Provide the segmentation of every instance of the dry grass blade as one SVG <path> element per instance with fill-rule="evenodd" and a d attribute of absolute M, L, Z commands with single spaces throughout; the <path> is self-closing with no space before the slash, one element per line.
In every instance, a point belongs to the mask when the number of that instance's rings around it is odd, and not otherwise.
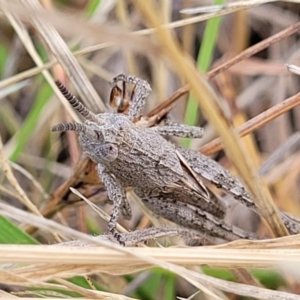
<path fill-rule="evenodd" d="M 289 71 L 292 73 L 299 75 L 300 75 L 300 68 L 297 66 L 289 64 L 286 64 L 286 67 L 288 70 Z"/>
<path fill-rule="evenodd" d="M 232 65 L 236 64 L 241 61 L 252 56 L 257 53 L 269 47 L 273 44 L 299 31 L 300 27 L 300 22 L 298 22 L 294 24 L 275 34 L 255 45 L 248 48 L 232 58 L 214 68 L 206 74 L 210 78 L 211 78 L 231 67 Z"/>
<path fill-rule="evenodd" d="M 73 193 L 79 197 L 87 203 L 100 217 L 106 221 L 109 221 L 110 217 L 107 213 L 102 210 L 97 206 L 90 201 L 79 192 L 75 189 L 71 187 L 70 188 L 70 189 L 72 192 Z M 127 231 L 124 227 L 117 223 L 117 230 L 120 232 L 127 232 Z"/>
<path fill-rule="evenodd" d="M 211 70 L 207 75 L 210 78 L 217 75 L 220 72 L 225 70 L 234 64 L 241 60 L 251 56 L 285 37 L 286 37 L 298 31 L 300 26 L 300 23 L 297 23 L 259 43 L 258 44 L 248 48 L 240 54 Z M 54 66 L 59 62 L 56 61 L 51 61 L 42 65 L 25 71 L 0 81 L 0 87 L 3 88 L 24 79 L 28 78 Z M 162 26 L 168 29 L 177 28 L 204 21 L 216 16 L 215 14 L 206 14 L 208 15 L 194 17 L 168 23 Z M 113 43 L 107 42 L 91 46 L 78 50 L 73 53 L 74 56 L 80 56 L 112 46 Z M 169 97 L 170 104 L 174 102 L 174 100 L 187 93 L 190 89 L 189 85 L 186 85 L 176 92 L 176 93 Z M 156 29 L 146 29 L 134 32 L 133 33 L 137 35 L 146 35 L 155 33 Z M 224 11 L 220 10 L 218 16 L 227 14 L 233 11 Z M 118 40 L 118 42 L 125 40 L 125 35 L 122 40 Z M 133 40 L 131 44 L 137 45 Z M 137 43 L 139 44 L 143 44 L 141 40 Z M 5 10 L 5 5 L 1 8 Z M 113 37 L 110 33 L 109 38 Z M 241 5 L 237 10 L 241 9 Z M 66 15 L 64 19 L 68 19 Z M 160 111 L 158 107 L 156 111 Z M 15 7 L 11 7 L 12 10 Z"/>
<path fill-rule="evenodd" d="M 107 293 L 105 292 L 92 290 L 90 289 L 83 288 L 68 281 L 61 279 L 57 279 L 56 281 L 67 287 L 71 290 L 77 292 L 85 297 L 90 297 L 93 299 L 97 299 L 101 297 L 101 299 L 106 299 L 125 300 L 134 300 L 135 298 L 128 297 L 118 294 Z"/>
<path fill-rule="evenodd" d="M 250 286 L 250 285 L 241 284 L 227 281 L 220 279 L 215 278 L 202 274 L 197 274 L 201 278 L 204 283 L 209 284 L 224 291 L 236 293 L 234 291 L 238 291 L 239 295 L 247 296 L 252 298 L 273 300 L 277 299 L 278 300 L 286 299 L 295 300 L 299 300 L 300 296 L 284 292 L 273 291 L 263 288 Z"/>
<path fill-rule="evenodd" d="M 27 196 L 24 191 L 19 184 L 14 175 L 7 159 L 4 153 L 3 145 L 2 140 L 0 135 L 0 164 L 2 169 L 8 180 L 14 189 L 15 189 L 19 196 L 18 199 L 22 201 L 22 202 L 28 209 L 34 213 L 39 216 L 41 216 L 41 214 L 37 208 L 30 200 Z"/>
<path fill-rule="evenodd" d="M 151 53 L 156 55 L 160 55 L 159 49 L 155 43 L 148 39 L 138 35 L 144 34 L 143 31 L 139 31 L 138 34 L 133 34 L 123 30 L 118 27 L 103 25 L 88 23 L 82 16 L 77 16 L 73 17 L 58 11 L 53 12 L 49 11 L 45 11 L 40 9 L 30 8 L 6 2 L 2 0 L 0 8 L 14 14 L 24 21 L 31 22 L 33 16 L 43 20 L 44 22 L 49 22 L 48 26 L 53 26 L 65 34 L 72 36 L 78 37 L 79 34 L 85 37 L 86 35 L 89 39 L 103 44 L 91 46 L 77 52 L 80 55 L 86 54 L 116 44 L 121 45 L 125 48 L 132 49 L 138 52 L 145 53 Z"/>
<path fill-rule="evenodd" d="M 14 198 L 19 199 L 20 202 L 23 203 L 23 200 L 20 195 L 16 192 L 12 191 L 5 187 L 1 185 L 0 186 L 0 191 L 1 191 L 6 194 Z"/>
<path fill-rule="evenodd" d="M 44 64 L 40 66 L 32 68 L 23 72 L 17 74 L 13 76 L 7 78 L 0 81 L 0 88 L 2 89 L 14 84 L 18 82 L 19 81 L 24 80 L 28 78 L 36 75 L 43 71 L 48 69 L 52 67 L 57 64 L 57 61 L 51 61 L 49 62 Z"/>
<path fill-rule="evenodd" d="M 21 89 L 29 84 L 29 80 L 24 80 L 23 82 L 12 84 L 11 86 L 7 86 L 3 88 L 1 88 L 0 95 L 0 99 L 1 99 L 9 95 L 10 94 L 15 92 Z"/>
<path fill-rule="evenodd" d="M 236 268 L 246 267 L 249 268 L 280 268 L 284 270 L 285 266 L 293 263 L 295 267 L 300 265 L 300 253 L 299 249 L 263 249 L 255 248 L 251 249 L 231 248 L 217 248 L 212 246 L 206 247 L 174 248 L 159 248 L 137 247 L 129 248 L 111 249 L 97 246 L 91 247 L 68 247 L 37 245 L 33 246 L 23 245 L 2 245 L 0 248 L 1 257 L 0 262 L 7 263 L 13 261 L 17 263 L 36 264 L 43 264 L 49 267 L 55 265 L 69 265 L 68 269 L 74 265 L 83 267 L 87 269 L 89 265 L 93 265 L 94 269 L 92 269 L 87 273 L 93 273 L 101 270 L 113 274 L 120 274 L 129 270 L 134 273 L 142 268 L 150 268 L 156 265 L 170 270 L 174 272 L 173 266 L 169 268 L 168 263 L 175 264 L 179 266 L 209 265 L 213 267 Z M 23 269 L 10 270 L 11 272 L 24 277 Z M 47 270 L 47 276 L 55 276 L 57 270 Z M 106 241 L 91 238 L 94 244 L 106 243 Z M 70 269 L 67 276 L 75 275 L 77 271 Z M 61 266 L 62 272 L 67 271 Z M 33 273 L 31 276 L 35 277 L 37 274 Z M 42 271 L 42 266 L 37 265 L 41 269 Z M 110 244 L 111 247 L 116 244 Z M 85 239 L 89 237 L 86 235 Z"/>
<path fill-rule="evenodd" d="M 298 234 L 299 235 L 288 236 L 280 238 L 256 241 L 252 241 L 242 240 L 235 241 L 225 244 L 213 246 L 210 247 L 215 248 L 225 248 L 246 249 L 298 249 L 300 245 L 300 235 Z"/>
<path fill-rule="evenodd" d="M 225 71 L 232 66 L 245 59 L 250 57 L 263 50 L 275 43 L 297 32 L 300 28 L 300 22 L 292 25 L 287 28 L 260 42 L 248 48 L 225 62 L 218 65 L 206 73 L 206 76 L 210 79 L 214 77 L 220 73 Z M 157 113 L 162 109 L 174 103 L 176 100 L 189 92 L 191 88 L 189 84 L 187 84 L 179 89 L 174 93 L 165 101 L 158 106 L 154 109 L 148 114 L 149 116 L 153 115 Z"/>
<path fill-rule="evenodd" d="M 107 248 L 76 248 L 45 246 L 0 246 L 1 261 L 43 262 L 48 264 L 51 260 L 52 267 L 47 269 L 47 277 L 43 280 L 49 280 L 51 276 L 48 270 L 52 270 L 54 276 L 57 278 L 57 268 L 53 268 L 53 264 L 56 262 L 62 267 L 63 272 L 62 276 L 67 276 L 66 271 L 69 269 L 68 275 L 71 276 L 71 272 L 79 272 L 78 267 L 76 270 L 76 264 L 84 264 L 86 263 L 94 265 L 92 269 L 88 265 L 80 269 L 80 273 L 91 273 L 99 271 L 116 273 L 117 268 L 123 269 L 125 273 L 129 271 L 124 262 L 128 262 L 131 271 L 156 265 L 178 274 L 196 286 L 201 289 L 201 284 L 206 283 L 228 291 L 245 295 L 258 295 L 257 297 L 263 299 L 271 299 L 270 294 L 274 297 L 278 295 L 285 296 L 285 299 L 298 299 L 293 297 L 299 297 L 286 293 L 270 291 L 270 290 L 247 286 L 249 289 L 236 289 L 245 286 L 238 284 L 228 285 L 229 283 L 225 281 L 214 281 L 215 279 L 186 269 L 162 260 L 167 260 L 184 265 L 202 263 L 208 263 L 224 265 L 233 267 L 242 265 L 257 266 L 267 266 L 277 264 L 281 261 L 289 261 L 290 258 L 295 262 L 300 261 L 300 252 L 297 250 L 285 250 L 284 255 L 279 251 L 251 250 L 239 250 L 235 252 L 231 249 L 220 249 L 221 252 L 213 251 L 209 248 L 189 248 L 185 249 L 175 248 L 164 249 L 146 248 L 124 248 L 120 246 L 106 241 L 96 240 L 94 238 L 65 227 L 52 221 L 46 220 L 33 216 L 28 217 L 29 214 L 0 203 L 0 207 L 1 213 L 8 216 L 48 230 L 52 229 L 65 235 L 99 245 L 105 246 Z M 19 276 L 23 276 L 21 269 L 14 269 Z M 67 263 L 71 263 L 71 269 L 62 265 Z M 26 276 L 29 280 L 29 275 L 38 274 L 29 272 Z M 46 271 L 44 264 L 40 269 Z M 99 270 L 96 263 L 100 263 Z M 126 259 L 121 257 L 125 255 Z M 117 262 L 121 259 L 121 263 Z"/>
<path fill-rule="evenodd" d="M 245 8 L 249 8 L 253 6 L 264 4 L 265 3 L 274 2 L 277 0 L 256 0 L 252 1 L 238 1 L 236 2 L 223 5 L 215 5 L 205 6 L 190 8 L 186 8 L 181 10 L 180 12 L 184 14 L 201 14 L 211 12 L 215 13 L 216 12 L 222 11 L 226 11 L 238 8 L 239 9 Z"/>
<path fill-rule="evenodd" d="M 289 111 L 300 104 L 300 93 L 299 93 L 289 98 L 251 119 L 236 129 L 236 132 L 242 137 L 258 129 L 279 116 Z M 200 152 L 206 155 L 210 155 L 218 151 L 223 149 L 223 145 L 221 139 L 217 138 L 199 149 Z"/>
<path fill-rule="evenodd" d="M 20 279 L 24 276 L 28 280 L 33 280 L 37 275 L 44 280 L 48 280 L 55 276 L 71 276 L 79 271 L 82 273 L 89 274 L 101 271 L 120 275 L 122 268 L 124 272 L 133 271 L 138 271 L 142 268 L 146 268 L 151 267 L 151 264 L 145 264 L 138 258 L 117 252 L 104 248 L 65 248 L 46 246 L 0 246 L 1 260 L 5 261 L 11 259 L 15 261 L 29 262 L 35 263 L 39 262 L 44 264 L 28 267 L 21 267 L 10 271 L 11 275 L 7 276 L 2 273 L 2 277 L 5 283 L 7 278 L 11 278 L 16 274 Z M 199 248 L 180 249 L 172 248 L 167 249 L 139 248 L 134 248 L 130 249 L 133 255 L 139 253 L 146 257 L 151 256 L 159 265 L 169 269 L 171 264 L 158 262 L 162 260 L 181 265 L 210 264 L 214 266 L 238 266 L 243 265 L 264 267 L 272 265 L 283 266 L 291 260 L 294 265 L 300 262 L 300 255 L 299 250 L 292 251 L 282 250 L 257 250 L 250 251 L 247 249 L 241 250 L 227 249 L 227 251 L 221 249 L 212 251 L 209 249 L 203 247 Z M 198 281 L 205 284 L 210 284 L 222 290 L 236 293 L 247 296 L 251 295 L 260 299 L 274 299 L 279 296 L 284 297 L 283 299 L 299 299 L 299 296 L 241 284 L 233 283 L 203 275 L 193 271 L 189 271 L 178 266 L 173 265 L 173 271 L 181 271 L 184 277 L 188 277 L 192 281 Z M 51 264 L 48 263 L 50 257 L 53 258 Z M 19 259 L 22 252 L 23 259 Z M 236 292 L 233 288 L 237 288 Z M 62 273 L 58 270 L 61 269 Z"/>
<path fill-rule="evenodd" d="M 49 196 L 45 191 L 44 189 L 38 181 L 25 169 L 19 165 L 10 161 L 9 163 L 13 169 L 17 170 L 19 172 L 24 175 L 27 179 L 31 181 L 32 183 L 41 194 L 42 195 L 44 199 L 48 198 Z"/>
<path fill-rule="evenodd" d="M 15 30 L 16 31 L 24 46 L 27 50 L 30 55 L 39 68 L 41 68 L 40 70 L 45 78 L 49 84 L 53 89 L 60 100 L 74 120 L 79 121 L 78 117 L 76 115 L 72 109 L 67 105 L 65 99 L 56 86 L 54 81 L 48 70 L 44 69 L 43 68 L 44 65 L 29 35 L 27 30 L 17 17 L 15 17 L 9 12 L 4 8 L 2 8 L 6 14 L 7 17 L 10 21 Z"/>
<path fill-rule="evenodd" d="M 76 88 L 81 98 L 86 103 L 88 107 L 96 107 L 96 109 L 100 111 L 104 111 L 105 107 L 98 95 L 85 74 L 79 64 L 70 51 L 64 41 L 52 25 L 46 23 L 45 20 L 40 17 L 38 13 L 31 13 L 30 20 L 31 22 L 39 32 L 50 49 L 52 54 L 56 57 L 58 61 L 64 69 L 67 74 Z M 42 10 L 42 6 L 40 5 L 39 1 L 35 0 L 27 0 L 22 2 L 22 6 L 23 5 L 37 11 Z"/>
<path fill-rule="evenodd" d="M 269 173 L 272 168 L 273 167 L 281 161 L 282 161 L 287 153 L 291 154 L 296 149 L 300 146 L 300 132 L 298 132 L 290 136 L 288 140 L 269 156 L 266 161 L 264 161 L 263 165 L 261 165 L 259 169 L 259 173 L 261 176 L 265 176 L 268 172 Z"/>
<path fill-rule="evenodd" d="M 164 51 L 166 55 L 176 61 L 177 72 L 183 76 L 190 84 L 198 100 L 199 105 L 202 109 L 209 121 L 213 124 L 220 135 L 225 146 L 228 155 L 234 164 L 249 190 L 254 197 L 255 202 L 276 236 L 280 236 L 289 235 L 266 188 L 261 183 L 254 169 L 247 158 L 247 152 L 243 148 L 236 135 L 230 128 L 229 124 L 219 105 L 219 101 L 216 95 L 211 89 L 207 83 L 205 78 L 199 74 L 188 58 L 182 53 L 181 53 L 172 36 L 169 32 L 160 26 L 161 25 L 156 16 L 153 6 L 149 3 L 138 0 L 136 4 L 147 20 L 153 27 L 157 27 L 157 34 L 162 45 L 164 45 Z"/>

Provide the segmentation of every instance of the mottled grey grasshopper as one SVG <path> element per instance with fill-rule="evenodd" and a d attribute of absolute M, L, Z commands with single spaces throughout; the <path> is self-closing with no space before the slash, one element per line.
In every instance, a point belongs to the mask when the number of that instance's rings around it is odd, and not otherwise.
<path fill-rule="evenodd" d="M 228 225 L 222 219 L 225 213 L 225 207 L 222 201 L 215 197 L 213 193 L 207 188 L 207 184 L 211 184 L 234 196 L 238 200 L 251 209 L 258 213 L 259 211 L 240 181 L 214 161 L 207 157 L 195 151 L 177 146 L 168 141 L 163 137 L 168 136 L 195 138 L 201 138 L 203 133 L 202 128 L 167 122 L 165 125 L 148 128 L 139 127 L 133 122 L 135 118 L 139 117 L 151 90 L 150 85 L 145 81 L 133 76 L 119 75 L 112 82 L 113 87 L 117 86 L 118 82 L 129 83 L 134 85 L 130 107 L 127 115 L 115 113 L 107 113 L 95 114 L 90 111 L 73 96 L 61 83 L 57 83 L 58 87 L 69 102 L 85 119 L 84 123 L 62 123 L 52 127 L 52 131 L 61 131 L 72 130 L 79 133 L 79 142 L 83 150 L 97 165 L 98 175 L 107 189 L 109 200 L 114 204 L 107 230 L 123 245 L 126 241 L 116 230 L 116 225 L 120 211 L 125 219 L 131 219 L 131 209 L 126 197 L 125 188 L 130 187 L 153 212 L 182 226 L 228 240 L 234 240 L 240 238 L 256 238 L 256 235 Z M 291 233 L 299 233 L 299 225 L 282 213 L 283 221 Z"/>

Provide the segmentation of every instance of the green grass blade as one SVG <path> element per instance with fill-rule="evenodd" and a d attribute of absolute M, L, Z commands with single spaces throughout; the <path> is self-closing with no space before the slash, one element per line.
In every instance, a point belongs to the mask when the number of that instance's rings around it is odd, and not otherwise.
<path fill-rule="evenodd" d="M 0 77 L 2 77 L 3 73 L 8 57 L 8 53 L 7 49 L 4 45 L 0 44 Z"/>
<path fill-rule="evenodd" d="M 50 98 L 53 93 L 52 89 L 49 85 L 45 83 L 40 89 L 36 98 L 36 100 L 27 117 L 22 126 L 17 134 L 17 142 L 16 146 L 11 155 L 9 159 L 12 161 L 16 161 L 23 150 L 28 140 L 32 134 L 36 126 L 41 113 L 44 107 Z"/>
<path fill-rule="evenodd" d="M 89 17 L 93 16 L 96 11 L 101 3 L 101 0 L 90 0 L 85 8 L 85 11 Z"/>
<path fill-rule="evenodd" d="M 210 66 L 212 60 L 215 47 L 219 31 L 220 24 L 221 20 L 221 17 L 217 17 L 207 21 L 206 28 L 205 28 L 203 37 L 200 49 L 198 53 L 197 62 L 197 67 L 201 72 L 206 72 Z M 190 125 L 195 125 L 197 121 L 198 115 L 198 107 L 197 102 L 195 98 L 191 92 L 190 94 L 185 115 L 184 123 Z M 186 139 L 182 142 L 184 146 L 188 147 L 190 143 L 190 139 Z M 224 3 L 224 0 L 215 0 L 214 3 L 215 5 Z"/>
<path fill-rule="evenodd" d="M 13 223 L 7 219 L 2 216 L 0 216 L 0 229 L 1 227 L 0 234 L 0 244 L 40 244 L 35 239 L 26 233 L 24 232 Z"/>
<path fill-rule="evenodd" d="M 95 235 L 99 235 L 102 233 L 99 230 L 99 229 L 97 225 L 92 219 L 88 218 L 86 218 L 86 224 L 88 229 L 91 234 Z"/>

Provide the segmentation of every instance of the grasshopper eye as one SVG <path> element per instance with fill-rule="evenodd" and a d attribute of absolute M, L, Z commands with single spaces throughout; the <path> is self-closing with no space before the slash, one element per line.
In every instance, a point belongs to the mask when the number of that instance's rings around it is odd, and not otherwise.
<path fill-rule="evenodd" d="M 102 159 L 100 160 L 111 162 L 115 160 L 118 156 L 118 149 L 115 145 L 111 144 L 101 144 L 97 149 L 97 156 Z"/>

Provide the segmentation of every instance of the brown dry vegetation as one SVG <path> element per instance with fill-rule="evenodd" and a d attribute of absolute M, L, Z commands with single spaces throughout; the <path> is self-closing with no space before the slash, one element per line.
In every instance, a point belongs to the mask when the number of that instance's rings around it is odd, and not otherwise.
<path fill-rule="evenodd" d="M 193 299 L 239 299 L 243 296 L 265 299 L 299 299 L 300 235 L 289 236 L 276 211 L 276 207 L 300 217 L 299 196 L 299 146 L 300 110 L 299 77 L 286 69 L 285 64 L 299 66 L 299 4 L 293 3 L 233 2 L 218 10 L 210 8 L 203 14 L 188 15 L 180 13 L 180 9 L 210 5 L 207 1 L 185 0 L 144 1 L 140 0 L 64 1 L 38 0 L 0 1 L 0 237 L 0 297 L 42 297 L 46 298 L 81 297 L 88 299 L 172 299 L 194 295 Z M 60 136 L 50 132 L 50 127 L 62 121 L 79 120 L 55 86 L 54 81 L 58 79 L 68 86 L 93 112 L 107 110 L 110 90 L 107 82 L 120 73 L 133 74 L 148 81 L 153 89 L 144 115 L 149 123 L 170 111 L 171 118 L 178 122 L 204 126 L 205 138 L 191 142 L 175 140 L 212 157 L 242 179 L 265 217 L 263 221 L 230 198 L 231 208 L 226 221 L 250 231 L 269 236 L 270 240 L 256 241 L 239 241 L 212 246 L 186 247 L 180 237 L 151 241 L 145 246 L 126 248 L 102 239 L 96 240 L 91 235 L 105 232 L 105 220 L 112 207 L 105 203 L 106 192 L 94 171 L 94 165 L 86 158 L 82 158 L 76 135 L 71 132 Z M 133 209 L 133 219 L 129 221 L 120 220 L 120 230 L 127 231 L 161 225 L 176 226 L 152 215 L 130 192 L 129 199 Z M 80 197 L 86 197 L 101 208 L 100 216 L 82 201 Z M 77 240 L 62 247 L 47 245 L 70 240 Z M 216 20 L 205 22 L 218 14 L 220 23 Z M 98 247 L 86 247 L 91 242 Z"/>

